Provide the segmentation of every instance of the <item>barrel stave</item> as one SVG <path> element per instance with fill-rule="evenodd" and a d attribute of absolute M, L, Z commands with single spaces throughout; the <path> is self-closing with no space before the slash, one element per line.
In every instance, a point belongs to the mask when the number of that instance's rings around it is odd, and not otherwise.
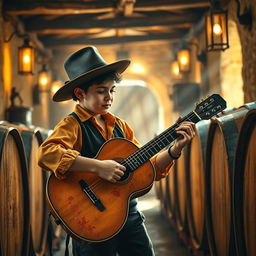
<path fill-rule="evenodd" d="M 256 246 L 255 242 L 256 232 L 256 196 L 256 155 L 256 104 L 253 110 L 253 108 L 247 113 L 240 132 L 236 151 L 235 166 L 234 165 L 233 206 L 234 224 L 236 243 L 237 255 L 245 255 L 252 256 L 256 254 Z"/>
<path fill-rule="evenodd" d="M 1 224 L 0 229 L 1 255 L 28 255 L 29 231 L 29 203 L 27 167 L 25 158 L 24 149 L 20 136 L 17 130 L 4 127 L 0 127 L 0 132 L 2 136 L 1 145 L 1 159 L 0 176 L 1 198 L 1 205 L 0 216 Z"/>

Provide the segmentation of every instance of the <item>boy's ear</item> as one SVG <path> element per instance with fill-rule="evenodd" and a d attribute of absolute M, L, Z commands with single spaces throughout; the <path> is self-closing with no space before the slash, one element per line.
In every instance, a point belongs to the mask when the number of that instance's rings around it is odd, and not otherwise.
<path fill-rule="evenodd" d="M 84 91 L 80 88 L 75 88 L 74 91 L 75 96 L 80 100 L 82 100 L 84 97 Z"/>

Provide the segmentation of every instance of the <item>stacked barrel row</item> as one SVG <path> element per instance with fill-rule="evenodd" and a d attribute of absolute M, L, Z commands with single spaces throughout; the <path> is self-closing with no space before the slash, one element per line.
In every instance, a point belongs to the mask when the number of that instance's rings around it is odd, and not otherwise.
<path fill-rule="evenodd" d="M 1 121 L 0 128 L 0 185 L 1 189 L 0 198 L 1 205 L 0 214 L 0 255 L 6 256 L 9 255 L 44 255 L 46 249 L 48 220 L 45 197 L 45 186 L 47 177 L 47 173 L 38 167 L 37 162 L 37 149 L 47 135 L 47 132 L 7 123 Z"/>
<path fill-rule="evenodd" d="M 255 241 L 256 235 L 256 103 L 252 102 L 237 109 L 227 110 L 217 117 L 207 121 L 200 121 L 197 125 L 197 134 L 178 160 L 168 176 L 156 185 L 157 193 L 161 201 L 161 207 L 170 224 L 175 227 L 179 235 L 184 240 L 191 250 L 192 254 L 197 255 L 228 256 L 256 256 L 256 245 Z"/>

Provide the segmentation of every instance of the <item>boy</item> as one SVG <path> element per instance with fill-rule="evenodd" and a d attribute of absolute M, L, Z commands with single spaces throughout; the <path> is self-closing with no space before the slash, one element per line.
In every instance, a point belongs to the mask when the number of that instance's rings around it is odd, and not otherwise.
<path fill-rule="evenodd" d="M 120 81 L 120 76 L 130 64 L 130 60 L 121 60 L 108 65 L 101 56 L 95 47 L 86 47 L 71 55 L 65 62 L 65 69 L 70 79 L 63 87 L 59 89 L 53 97 L 53 101 L 62 101 L 72 99 L 72 98 L 78 102 L 73 113 L 61 121 L 55 128 L 53 134 L 39 147 L 39 165 L 43 168 L 51 171 L 60 179 L 64 179 L 76 171 L 92 173 L 107 181 L 114 183 L 120 180 L 127 168 L 114 160 L 99 160 L 94 158 L 101 146 L 108 140 L 114 138 L 125 138 L 139 146 L 138 142 L 135 138 L 132 130 L 126 122 L 111 114 L 109 110 L 113 101 L 115 89 L 115 82 Z M 112 238 L 106 241 L 97 243 L 79 242 L 73 239 L 73 255 L 104 256 L 126 256 L 130 255 L 139 256 L 149 256 L 154 255 L 151 241 L 147 234 L 143 221 L 144 217 L 137 209 L 137 199 L 131 199 L 129 206 L 129 211 L 127 220 L 124 226 L 120 232 Z M 181 151 L 185 145 L 189 143 L 195 134 L 195 124 L 188 122 L 184 122 L 177 128 L 176 132 L 181 135 L 169 149 L 160 153 L 155 157 L 151 159 L 156 169 L 156 180 L 166 176 L 172 162 L 179 157 Z"/>

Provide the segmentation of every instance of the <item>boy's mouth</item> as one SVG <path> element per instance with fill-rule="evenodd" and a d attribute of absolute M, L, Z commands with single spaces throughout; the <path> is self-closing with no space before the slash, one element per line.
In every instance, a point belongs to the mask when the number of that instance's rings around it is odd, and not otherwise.
<path fill-rule="evenodd" d="M 111 107 L 111 104 L 106 104 L 102 105 L 104 108 L 108 108 Z"/>

